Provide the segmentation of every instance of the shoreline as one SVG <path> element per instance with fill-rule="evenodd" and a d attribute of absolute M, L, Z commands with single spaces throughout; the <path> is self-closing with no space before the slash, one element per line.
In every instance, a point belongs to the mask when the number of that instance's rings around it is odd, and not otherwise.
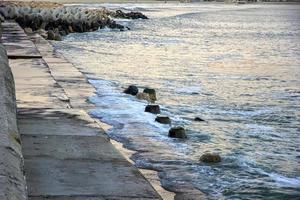
<path fill-rule="evenodd" d="M 137 168 L 147 180 L 159 194 L 162 198 L 164 200 L 173 200 L 177 193 L 169 191 L 165 189 L 161 186 L 160 179 L 158 176 L 158 172 L 154 170 Z M 136 151 L 131 150 L 124 147 L 122 143 L 110 138 L 110 141 L 115 148 L 126 158 L 128 162 L 132 163 L 134 166 L 135 162 L 131 159 L 131 157 Z M 89 114 L 88 115 L 92 118 L 98 123 L 100 127 L 104 129 L 106 133 L 112 126 L 103 122 L 97 118 L 95 118 Z M 81 72 L 84 76 L 85 76 L 85 72 Z M 90 83 L 89 84 L 92 86 Z"/>
<path fill-rule="evenodd" d="M 176 195 L 176 193 L 169 191 L 165 189 L 161 186 L 160 180 L 158 176 L 158 172 L 153 170 L 148 169 L 144 169 L 138 168 L 138 169 L 160 195 L 163 199 L 164 200 L 173 200 Z M 123 144 L 115 140 L 111 139 L 111 143 L 118 149 L 127 160 L 133 164 L 134 164 L 134 160 L 133 162 L 130 158 L 136 152 L 132 150 L 130 150 L 124 147 Z"/>

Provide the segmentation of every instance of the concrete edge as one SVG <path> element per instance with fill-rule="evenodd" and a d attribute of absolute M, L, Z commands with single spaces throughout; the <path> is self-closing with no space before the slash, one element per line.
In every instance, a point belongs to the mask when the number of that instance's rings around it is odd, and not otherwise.
<path fill-rule="evenodd" d="M 13 75 L 11 70 L 9 66 L 8 60 L 7 53 L 4 46 L 0 42 L 0 200 L 27 200 L 27 190 L 25 178 L 24 173 L 24 162 L 21 147 L 20 137 L 17 126 L 16 114 L 17 112 L 16 104 L 15 87 Z M 0 36 L 2 36 L 1 21 L 0 23 Z"/>

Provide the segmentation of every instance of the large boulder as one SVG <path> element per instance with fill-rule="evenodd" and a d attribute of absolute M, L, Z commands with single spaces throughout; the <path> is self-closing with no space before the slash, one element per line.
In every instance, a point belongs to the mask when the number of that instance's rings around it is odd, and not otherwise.
<path fill-rule="evenodd" d="M 168 136 L 172 138 L 175 138 L 186 139 L 187 137 L 185 130 L 183 127 L 174 127 L 170 129 L 169 132 Z"/>
<path fill-rule="evenodd" d="M 160 114 L 161 110 L 160 112 L 160 108 L 159 105 L 153 104 L 149 104 L 151 105 L 147 105 L 145 109 L 145 112 L 149 112 L 155 114 Z"/>
<path fill-rule="evenodd" d="M 143 92 L 146 93 L 148 93 L 150 98 L 153 102 L 157 100 L 156 95 L 156 91 L 153 89 L 149 88 L 145 88 Z"/>
<path fill-rule="evenodd" d="M 135 86 L 134 85 L 130 85 L 125 91 L 124 89 L 124 93 L 129 94 L 134 96 L 138 94 L 138 88 Z"/>
<path fill-rule="evenodd" d="M 216 163 L 221 162 L 221 158 L 220 155 L 213 153 L 207 153 L 203 154 L 200 158 L 200 161 L 207 163 Z"/>
<path fill-rule="evenodd" d="M 171 124 L 171 120 L 168 116 L 164 116 L 160 115 L 156 117 L 155 121 L 162 124 Z"/>

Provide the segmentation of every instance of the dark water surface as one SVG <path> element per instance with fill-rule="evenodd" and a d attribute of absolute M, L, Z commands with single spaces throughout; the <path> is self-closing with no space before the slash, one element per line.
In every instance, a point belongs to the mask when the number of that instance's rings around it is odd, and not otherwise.
<path fill-rule="evenodd" d="M 106 29 L 90 33 L 68 35 L 63 41 L 55 44 L 58 49 L 88 75 L 90 81 L 98 90 L 97 96 L 89 98 L 98 106 L 91 114 L 114 126 L 109 132 L 110 137 L 139 152 L 133 157 L 137 166 L 159 170 L 162 183 L 165 187 L 173 190 L 192 186 L 206 193 L 210 199 L 300 199 L 300 51 L 300 5 L 249 5 L 197 4 L 188 5 L 172 4 L 104 4 L 110 7 L 121 7 L 128 10 L 139 10 L 145 12 L 151 19 L 134 21 L 126 20 L 120 21 L 131 28 L 131 31 L 119 32 Z M 187 129 L 188 140 L 176 140 L 167 137 L 169 126 L 154 123 L 155 115 L 143 112 L 146 102 L 136 100 L 134 97 L 122 94 L 123 88 L 130 84 L 155 88 L 158 94 L 158 102 L 162 107 L 163 113 L 171 116 L 174 125 L 182 125 Z M 199 157 L 206 151 L 218 152 L 224 158 L 220 164 L 208 165 L 199 162 Z M 207 122 L 193 122 L 195 115 L 204 118 Z"/>

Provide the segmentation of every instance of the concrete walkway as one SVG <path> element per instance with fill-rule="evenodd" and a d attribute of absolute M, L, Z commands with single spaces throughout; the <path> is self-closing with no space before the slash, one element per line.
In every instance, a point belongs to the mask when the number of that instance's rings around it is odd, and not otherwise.
<path fill-rule="evenodd" d="M 104 130 L 100 127 L 101 122 L 94 120 L 85 112 L 94 106 L 87 102 L 87 98 L 95 93 L 94 87 L 88 84 L 84 75 L 59 54 L 55 52 L 50 44 L 38 35 L 27 36 L 15 22 L 3 23 L 4 33 L 3 42 L 7 47 L 9 62 L 15 78 L 18 113 L 18 125 L 21 136 L 23 154 L 25 162 L 25 171 L 29 200 L 68 200 L 137 199 L 162 199 L 139 171 L 120 154 L 110 142 Z"/>

